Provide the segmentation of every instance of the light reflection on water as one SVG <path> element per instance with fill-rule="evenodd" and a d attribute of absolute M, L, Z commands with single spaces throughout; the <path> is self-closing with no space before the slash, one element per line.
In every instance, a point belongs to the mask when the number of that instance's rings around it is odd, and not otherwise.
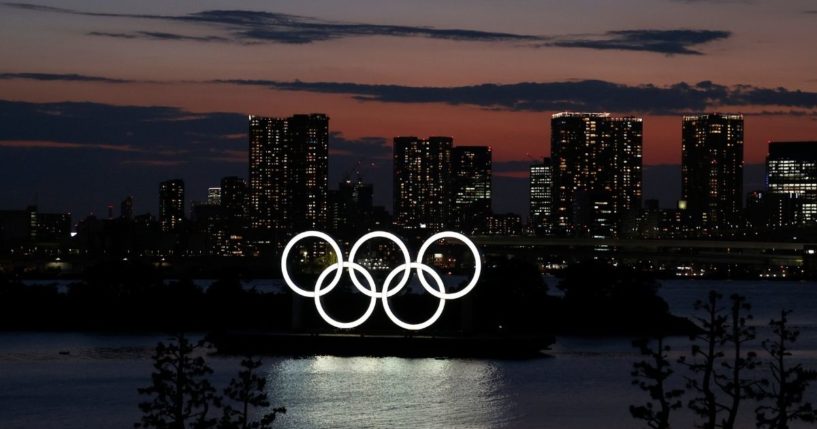
<path fill-rule="evenodd" d="M 264 358 L 272 405 L 289 408 L 274 427 L 286 428 L 437 427 L 476 428 L 502 427 L 579 428 L 601 427 L 615 429 L 638 427 L 629 415 L 627 407 L 644 399 L 644 395 L 630 385 L 629 375 L 632 363 L 638 358 L 628 339 L 560 338 L 548 358 L 529 360 L 497 360 L 310 357 L 301 359 L 283 358 Z M 138 416 L 136 388 L 149 382 L 152 348 L 162 336 L 108 335 L 73 333 L 0 333 L 0 429 L 49 428 L 103 429 L 132 427 Z M 689 282 L 669 281 L 661 292 L 676 313 L 690 314 L 693 300 L 701 298 L 714 285 L 727 296 L 734 291 L 746 294 L 754 305 L 759 334 L 766 335 L 765 323 L 783 307 L 795 308 L 792 320 L 803 331 L 796 358 L 817 369 L 817 284 L 790 282 Z M 224 387 L 237 370 L 238 358 L 211 357 L 215 386 Z M 689 345 L 684 338 L 672 339 L 674 357 L 686 351 Z M 674 427 L 690 427 L 689 416 L 681 416 Z M 753 427 L 750 415 L 743 415 L 742 427 Z M 811 399 L 817 402 L 817 393 L 813 389 Z"/>
<path fill-rule="evenodd" d="M 501 369 L 492 361 L 384 358 L 354 358 L 317 357 L 308 359 L 279 361 L 273 364 L 268 379 L 272 387 L 271 394 L 277 402 L 295 404 L 289 407 L 285 420 L 281 419 L 281 427 L 325 427 L 329 422 L 338 427 L 437 427 L 441 425 L 461 427 L 498 427 L 507 417 L 505 411 L 511 407 L 507 396 L 498 393 L 504 390 L 504 380 Z"/>

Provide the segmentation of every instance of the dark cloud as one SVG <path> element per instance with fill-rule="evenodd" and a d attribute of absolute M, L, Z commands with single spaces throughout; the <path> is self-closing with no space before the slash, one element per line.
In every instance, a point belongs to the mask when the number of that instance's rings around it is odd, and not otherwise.
<path fill-rule="evenodd" d="M 0 138 L 0 147 L 64 149 L 94 149 L 130 153 L 137 157 L 144 155 L 151 160 L 162 158 L 174 161 L 192 161 L 216 158 L 223 154 L 228 162 L 240 158 L 246 162 L 247 115 L 234 113 L 193 113 L 175 107 L 155 106 L 122 106 L 84 102 L 32 103 L 0 100 Z M 391 142 L 383 137 L 348 138 L 338 131 L 330 134 L 330 148 L 334 152 L 361 160 L 391 160 Z"/>
<path fill-rule="evenodd" d="M 31 73 L 0 73 L 0 80 L 4 80 L 23 79 L 28 80 L 51 81 L 89 82 L 114 83 L 130 83 L 134 81 L 129 80 L 86 75 L 74 74 Z"/>
<path fill-rule="evenodd" d="M 661 114 L 676 114 L 685 112 L 706 110 L 711 107 L 730 106 L 769 105 L 811 109 L 817 107 L 817 93 L 783 88 L 765 88 L 746 85 L 727 86 L 705 81 L 696 84 L 680 83 L 667 86 L 643 85 L 628 85 L 596 80 L 535 83 L 531 82 L 512 84 L 488 84 L 454 87 L 416 87 L 397 85 L 376 85 L 339 82 L 319 82 L 252 80 L 218 80 L 213 82 L 267 87 L 272 89 L 321 93 L 347 94 L 361 101 L 374 101 L 398 103 L 444 103 L 454 105 L 473 105 L 491 109 L 530 111 L 572 110 L 630 112 Z"/>
<path fill-rule="evenodd" d="M 188 187 L 188 201 L 205 198 L 206 187 L 216 185 L 221 177 L 231 175 L 246 176 L 246 115 L 231 113 L 193 113 L 172 107 L 154 106 L 145 107 L 108 105 L 99 103 L 31 103 L 0 100 L 0 181 L 14 186 L 6 186 L 0 194 L 0 208 L 20 208 L 37 201 L 43 210 L 73 211 L 76 219 L 93 211 L 104 215 L 104 206 L 109 203 L 115 206 L 127 195 L 133 195 L 137 201 L 137 212 L 156 212 L 159 181 L 176 177 L 184 178 Z M 240 151 L 244 157 L 244 163 L 236 163 L 230 151 Z M 244 136 L 239 140 L 234 139 L 237 134 Z"/>
<path fill-rule="evenodd" d="M 67 143 L 79 145 L 105 145 L 113 148 L 124 147 L 153 156 L 176 157 L 183 154 L 188 157 L 200 157 L 211 156 L 215 152 L 232 148 L 237 143 L 230 137 L 238 133 L 246 133 L 246 116 L 232 113 L 215 113 L 195 114 L 173 107 L 118 106 L 85 102 L 31 103 L 0 100 L 0 122 L 4 124 L 0 129 L 0 141 L 34 141 Z"/>
<path fill-rule="evenodd" d="M 464 41 L 501 42 L 506 41 L 528 41 L 539 40 L 538 36 L 459 29 L 442 29 L 427 27 L 399 26 L 391 25 L 337 23 L 312 18 L 264 12 L 226 11 L 206 11 L 184 16 L 183 20 L 230 26 L 233 37 L 238 41 L 247 42 L 271 42 L 301 44 L 350 37 L 373 36 L 408 37 L 420 37 Z"/>
<path fill-rule="evenodd" d="M 563 38 L 544 44 L 548 46 L 575 48 L 585 48 L 603 50 L 619 50 L 646 51 L 672 55 L 699 55 L 703 53 L 690 48 L 700 45 L 730 37 L 731 33 L 726 31 L 678 29 L 680 30 L 629 30 L 608 32 L 601 37 Z"/>
<path fill-rule="evenodd" d="M 34 11 L 87 16 L 161 21 L 196 24 L 218 32 L 212 35 L 188 35 L 175 32 L 131 31 L 92 31 L 86 34 L 93 36 L 130 39 L 212 42 L 228 42 L 244 44 L 270 43 L 303 44 L 353 37 L 385 36 L 392 37 L 417 37 L 461 41 L 486 42 L 513 42 L 523 46 L 536 47 L 551 46 L 608 50 L 612 49 L 651 52 L 673 55 L 702 54 L 693 47 L 729 37 L 731 33 L 724 31 L 683 29 L 671 30 L 658 30 L 644 29 L 613 31 L 597 35 L 568 36 L 546 36 L 460 29 L 449 29 L 432 27 L 339 22 L 310 17 L 271 12 L 239 10 L 209 10 L 181 15 L 122 14 L 93 12 L 23 3 L 3 3 L 8 7 Z"/>
<path fill-rule="evenodd" d="M 443 103 L 453 105 L 471 105 L 490 109 L 524 111 L 605 111 L 653 114 L 675 114 L 708 110 L 724 106 L 734 108 L 745 106 L 775 106 L 787 108 L 792 115 L 813 116 L 817 107 L 817 93 L 780 87 L 768 88 L 746 85 L 727 86 L 707 81 L 691 84 L 683 82 L 671 85 L 659 86 L 650 84 L 628 85 L 598 80 L 550 82 L 527 82 L 512 84 L 487 84 L 453 87 L 418 87 L 398 85 L 363 84 L 344 82 L 318 82 L 231 79 L 222 79 L 200 83 L 258 86 L 278 90 L 349 95 L 357 100 L 396 103 Z M 112 83 L 116 84 L 142 81 L 74 74 L 21 73 L 0 73 L 0 79 L 25 79 L 51 81 Z M 785 114 L 786 110 L 767 110 L 768 114 Z M 378 147 L 379 141 L 356 141 Z M 154 83 L 173 84 L 172 80 Z M 339 147 L 345 143 L 339 140 Z"/>
<path fill-rule="evenodd" d="M 230 39 L 216 36 L 190 36 L 171 33 L 161 32 L 139 31 L 131 33 L 122 33 L 104 32 L 93 31 L 91 32 L 85 33 L 92 36 L 99 36 L 115 38 L 130 39 L 164 40 L 177 41 L 188 41 L 211 42 L 228 42 Z"/>
<path fill-rule="evenodd" d="M 210 10 L 182 15 L 162 15 L 102 13 L 24 3 L 3 3 L 8 7 L 34 11 L 98 17 L 105 17 L 182 22 L 205 25 L 225 33 L 221 35 L 201 36 L 192 36 L 173 33 L 157 33 L 145 31 L 123 32 L 91 32 L 90 35 L 120 38 L 141 38 L 155 40 L 229 41 L 241 43 L 271 42 L 293 44 L 302 44 L 351 37 L 370 36 L 413 37 L 467 41 L 499 42 L 504 41 L 531 41 L 542 40 L 539 36 L 460 29 L 445 29 L 417 26 L 384 25 L 360 23 L 344 23 L 309 17 L 270 12 L 238 10 Z"/>

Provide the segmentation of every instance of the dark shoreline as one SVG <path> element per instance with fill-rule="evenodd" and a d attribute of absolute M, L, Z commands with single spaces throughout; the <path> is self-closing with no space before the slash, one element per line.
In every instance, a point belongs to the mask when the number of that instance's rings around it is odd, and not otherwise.
<path fill-rule="evenodd" d="M 486 358 L 521 359 L 545 357 L 544 351 L 556 342 L 552 335 L 514 335 L 502 336 L 480 335 L 414 335 L 390 333 L 361 334 L 260 332 L 242 331 L 226 331 L 209 334 L 207 338 L 214 344 L 219 353 L 230 355 L 265 355 L 310 356 L 314 355 L 395 357 Z"/>

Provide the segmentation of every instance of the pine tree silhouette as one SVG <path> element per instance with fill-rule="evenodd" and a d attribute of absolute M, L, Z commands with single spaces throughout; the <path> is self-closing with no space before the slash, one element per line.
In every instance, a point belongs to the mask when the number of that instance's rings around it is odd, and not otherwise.
<path fill-rule="evenodd" d="M 650 348 L 650 341 L 645 339 L 634 341 L 633 345 L 639 348 L 642 355 L 647 356 L 646 360 L 634 363 L 632 372 L 633 384 L 638 386 L 649 394 L 650 402 L 637 406 L 630 406 L 630 414 L 637 419 L 644 420 L 648 427 L 654 429 L 670 429 L 670 416 L 671 410 L 679 409 L 682 405 L 680 398 L 684 392 L 680 389 L 668 389 L 667 381 L 673 373 L 668 356 L 671 347 L 664 345 L 664 337 L 657 337 L 655 349 Z"/>
<path fill-rule="evenodd" d="M 266 379 L 258 374 L 257 369 L 262 365 L 261 361 L 247 357 L 241 361 L 241 369 L 237 378 L 232 379 L 224 392 L 225 404 L 228 399 L 233 403 L 225 405 L 223 409 L 223 415 L 219 423 L 219 429 L 270 429 L 278 414 L 287 412 L 285 407 L 272 408 L 271 412 L 263 414 L 258 420 L 253 420 L 252 413 L 257 409 L 265 409 L 271 406 L 266 391 Z M 238 408 L 233 408 L 234 404 Z"/>
<path fill-rule="evenodd" d="M 735 293 L 729 297 L 731 301 L 730 316 L 724 338 L 724 344 L 730 346 L 732 354 L 731 359 L 725 359 L 721 366 L 726 372 L 722 374 L 716 373 L 715 382 L 726 397 L 727 402 L 718 406 L 727 414 L 717 426 L 724 429 L 735 429 L 736 420 L 742 400 L 756 397 L 757 380 L 746 378 L 746 373 L 754 369 L 759 365 L 756 353 L 751 351 L 744 353 L 744 347 L 747 342 L 753 341 L 756 337 L 754 328 L 747 325 L 747 321 L 753 319 L 750 313 L 751 307 L 747 302 L 746 298 Z"/>
<path fill-rule="evenodd" d="M 177 429 L 204 429 L 214 427 L 218 419 L 211 417 L 211 408 L 217 407 L 219 402 L 214 389 L 206 377 L 212 373 L 203 356 L 196 356 L 197 352 L 207 347 L 203 341 L 193 345 L 182 332 L 171 337 L 167 344 L 160 342 L 157 346 L 153 358 L 155 371 L 152 375 L 152 385 L 138 389 L 139 394 L 152 396 L 150 401 L 140 403 L 139 407 L 143 414 L 139 423 L 134 424 L 136 428 Z"/>
<path fill-rule="evenodd" d="M 769 321 L 775 335 L 773 339 L 763 340 L 763 347 L 772 358 L 768 365 L 771 377 L 761 382 L 759 397 L 761 404 L 755 409 L 757 427 L 767 429 L 788 429 L 791 422 L 800 421 L 812 423 L 817 421 L 817 413 L 811 403 L 806 401 L 804 397 L 807 389 L 811 383 L 817 380 L 817 372 L 803 368 L 801 364 L 790 365 L 788 357 L 792 356 L 791 347 L 797 340 L 799 336 L 799 330 L 788 326 L 788 315 L 792 312 L 783 310 L 781 314 L 781 319 Z"/>
<path fill-rule="evenodd" d="M 718 404 L 715 392 L 716 382 L 716 365 L 724 356 L 721 347 L 726 340 L 727 317 L 723 314 L 725 309 L 719 303 L 722 295 L 714 291 L 710 291 L 706 301 L 696 301 L 695 309 L 704 313 L 702 317 L 696 318 L 703 332 L 691 338 L 694 342 L 691 349 L 692 359 L 680 358 L 678 362 L 688 367 L 693 375 L 686 377 L 688 390 L 699 394 L 688 402 L 688 407 L 703 421 L 697 422 L 696 427 L 704 429 L 715 429 L 717 425 L 718 413 L 724 410 L 723 406 Z"/>

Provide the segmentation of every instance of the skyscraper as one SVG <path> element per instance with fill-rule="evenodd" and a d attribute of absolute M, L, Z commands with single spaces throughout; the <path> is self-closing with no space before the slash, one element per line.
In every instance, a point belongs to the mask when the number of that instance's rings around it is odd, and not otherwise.
<path fill-rule="evenodd" d="M 221 178 L 221 205 L 224 209 L 224 212 L 230 217 L 243 218 L 246 211 L 246 183 L 244 178 L 233 176 Z"/>
<path fill-rule="evenodd" d="M 453 228 L 467 234 L 477 234 L 484 233 L 486 228 L 486 219 L 492 212 L 491 200 L 492 184 L 492 149 L 487 146 L 458 146 L 453 148 L 451 159 L 452 172 L 451 215 L 448 228 Z"/>
<path fill-rule="evenodd" d="M 531 165 L 529 172 L 529 222 L 536 235 L 546 235 L 551 233 L 552 227 L 553 191 L 553 170 L 550 158 L 545 158 L 543 163 Z"/>
<path fill-rule="evenodd" d="M 159 220 L 162 231 L 167 232 L 173 231 L 177 229 L 185 219 L 185 201 L 184 182 L 180 178 L 166 181 L 160 183 L 159 208 Z"/>
<path fill-rule="evenodd" d="M 291 233 L 306 229 L 322 229 L 326 226 L 328 182 L 328 116 L 321 114 L 293 115 L 288 118 L 249 117 L 250 166 L 249 171 L 249 211 L 251 226 L 258 230 L 274 230 Z"/>
<path fill-rule="evenodd" d="M 781 198 L 792 200 L 795 204 L 787 204 L 793 212 L 786 214 L 782 217 L 793 219 L 795 223 L 802 223 L 817 222 L 817 141 L 804 141 L 802 142 L 770 142 L 767 160 L 767 177 L 769 192 Z"/>
<path fill-rule="evenodd" d="M 643 120 L 636 117 L 612 117 L 607 113 L 579 113 L 565 112 L 552 115 L 551 156 L 553 164 L 553 213 L 554 227 L 562 233 L 598 236 L 616 236 L 620 231 L 622 218 L 631 212 L 640 209 L 642 194 L 642 140 Z"/>
<path fill-rule="evenodd" d="M 373 185 L 365 183 L 359 176 L 356 180 L 346 179 L 340 182 L 337 190 L 330 190 L 329 229 L 337 233 L 342 237 L 354 238 L 368 231 L 373 222 Z"/>
<path fill-rule="evenodd" d="M 120 203 L 120 217 L 127 220 L 132 220 L 134 216 L 134 202 L 132 196 L 128 196 Z"/>
<path fill-rule="evenodd" d="M 738 114 L 715 114 L 683 116 L 682 137 L 682 198 L 685 202 L 688 215 L 693 227 L 701 227 L 704 231 L 709 233 L 738 225 L 740 221 L 743 195 L 743 145 L 744 125 L 743 116 Z"/>
<path fill-rule="evenodd" d="M 217 206 L 221 205 L 221 187 L 210 187 L 208 189 L 207 200 L 207 204 Z"/>
<path fill-rule="evenodd" d="M 430 137 L 426 140 L 415 137 L 394 137 L 393 169 L 394 179 L 393 184 L 394 190 L 393 194 L 395 216 L 394 225 L 405 230 L 427 229 L 433 232 L 446 228 L 450 216 L 451 176 L 451 156 L 453 139 L 449 137 Z"/>

